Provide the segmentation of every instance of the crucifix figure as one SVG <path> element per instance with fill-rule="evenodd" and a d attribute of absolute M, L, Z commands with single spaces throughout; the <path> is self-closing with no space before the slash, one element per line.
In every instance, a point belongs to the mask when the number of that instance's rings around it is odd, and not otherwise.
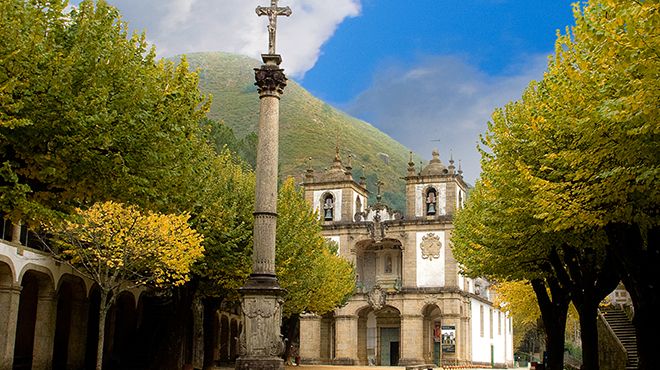
<path fill-rule="evenodd" d="M 277 16 L 290 16 L 292 12 L 289 7 L 278 7 L 277 4 L 278 0 L 271 0 L 271 7 L 266 7 L 258 6 L 256 9 L 257 16 L 261 16 L 266 15 L 269 19 L 268 31 L 269 33 L 269 54 L 276 54 L 275 48 L 276 40 Z"/>

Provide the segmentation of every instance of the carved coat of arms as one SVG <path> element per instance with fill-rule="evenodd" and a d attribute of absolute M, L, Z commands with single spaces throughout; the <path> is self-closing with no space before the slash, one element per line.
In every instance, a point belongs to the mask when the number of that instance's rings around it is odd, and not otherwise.
<path fill-rule="evenodd" d="M 372 290 L 367 293 L 367 300 L 370 306 L 376 311 L 380 310 L 385 304 L 386 298 L 386 293 L 378 284 L 372 288 Z"/>
<path fill-rule="evenodd" d="M 435 258 L 440 258 L 440 251 L 442 244 L 439 236 L 433 233 L 429 233 L 423 237 L 420 246 L 422 254 L 422 258 L 431 260 Z"/>

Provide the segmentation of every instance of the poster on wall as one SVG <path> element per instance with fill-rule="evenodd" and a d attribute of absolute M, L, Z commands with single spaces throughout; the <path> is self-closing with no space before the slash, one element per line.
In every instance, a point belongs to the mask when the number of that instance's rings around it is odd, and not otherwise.
<path fill-rule="evenodd" d="M 439 343 L 443 342 L 442 341 L 442 331 L 441 326 L 439 323 L 435 323 L 434 325 L 433 334 L 433 338 L 434 342 Z"/>
<path fill-rule="evenodd" d="M 442 326 L 441 331 L 442 329 L 442 337 L 441 341 L 442 345 L 442 353 L 454 353 L 456 350 L 456 331 L 455 326 Z"/>

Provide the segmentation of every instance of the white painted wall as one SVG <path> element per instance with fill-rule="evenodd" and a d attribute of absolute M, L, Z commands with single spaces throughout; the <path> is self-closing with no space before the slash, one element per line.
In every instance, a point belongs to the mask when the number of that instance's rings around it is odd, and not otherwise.
<path fill-rule="evenodd" d="M 494 363 L 513 363 L 513 357 L 511 321 L 504 313 L 488 304 L 482 302 L 475 299 L 471 299 L 472 331 L 472 362 L 490 363 L 491 359 L 491 344 L 493 347 Z M 483 307 L 484 316 L 483 314 L 484 325 L 483 336 L 481 336 L 480 307 Z M 491 308 L 493 313 L 492 317 L 493 333 L 493 337 L 490 336 L 490 312 Z M 498 331 L 498 315 L 499 315 L 501 326 L 499 333 Z"/>
<path fill-rule="evenodd" d="M 444 249 L 446 248 L 445 231 L 433 231 L 431 232 L 420 232 L 416 233 L 416 259 L 417 263 L 416 267 L 417 279 L 417 287 L 441 287 L 445 285 L 445 268 Z M 423 237 L 431 233 L 437 235 L 441 241 L 440 258 L 426 259 L 422 258 L 421 246 L 420 248 Z"/>
<path fill-rule="evenodd" d="M 324 218 L 323 217 L 323 211 L 321 207 L 321 197 L 326 193 L 331 193 L 334 198 L 334 204 L 333 221 L 341 221 L 342 203 L 342 193 L 341 189 L 329 189 L 327 190 L 318 190 L 314 191 L 313 196 L 313 206 L 314 210 L 318 213 L 320 219 Z"/>
<path fill-rule="evenodd" d="M 424 191 L 426 189 L 429 187 L 434 187 L 437 191 L 437 215 L 446 215 L 446 201 L 447 203 L 446 194 L 447 194 L 446 187 L 446 183 L 434 183 L 432 184 L 421 184 L 415 185 L 415 216 L 420 217 L 425 216 L 425 209 L 426 201 Z"/>

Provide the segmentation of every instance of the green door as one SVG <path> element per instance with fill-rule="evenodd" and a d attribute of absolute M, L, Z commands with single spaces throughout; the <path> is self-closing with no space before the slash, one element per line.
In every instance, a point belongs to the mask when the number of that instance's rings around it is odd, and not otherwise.
<path fill-rule="evenodd" d="M 398 352 L 399 348 L 398 346 L 399 342 L 399 328 L 381 328 L 380 337 L 380 365 L 385 366 L 398 365 L 395 363 L 393 364 L 394 361 L 398 362 L 399 354 Z M 396 351 L 398 353 L 392 353 L 392 351 Z M 395 346 L 391 344 L 396 343 Z"/>
<path fill-rule="evenodd" d="M 492 345 L 490 346 L 491 352 L 491 367 L 494 367 L 494 346 Z"/>
<path fill-rule="evenodd" d="M 433 355 L 433 363 L 439 366 L 440 366 L 440 362 L 441 358 L 440 359 L 441 349 L 441 343 L 437 342 L 434 342 Z"/>

